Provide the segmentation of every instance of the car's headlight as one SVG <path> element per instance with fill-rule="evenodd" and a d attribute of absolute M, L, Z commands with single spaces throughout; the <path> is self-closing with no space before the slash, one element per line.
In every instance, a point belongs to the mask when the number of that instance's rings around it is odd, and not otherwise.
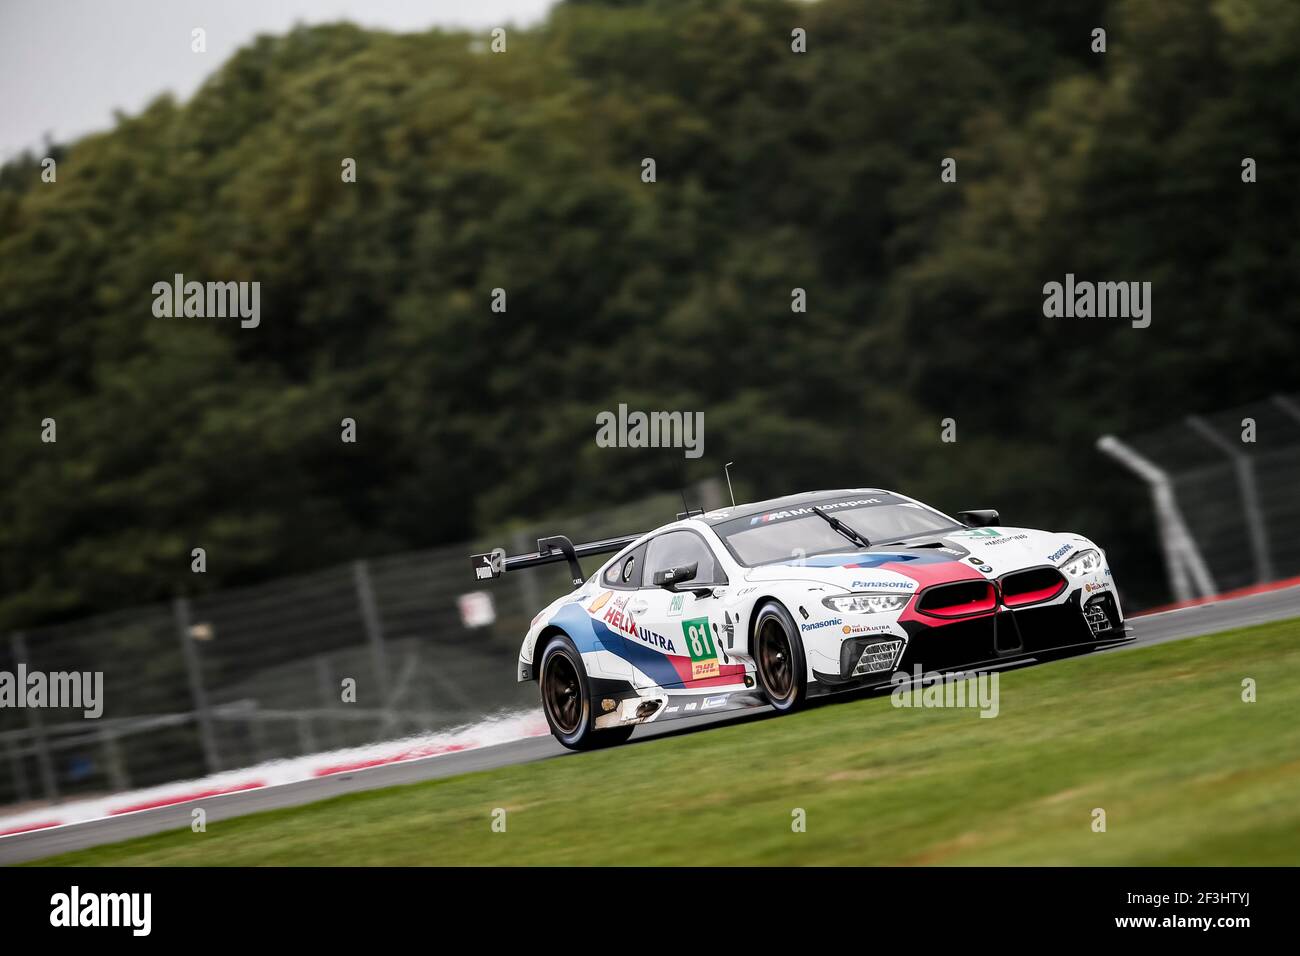
<path fill-rule="evenodd" d="M 1102 568 L 1102 559 L 1098 551 L 1092 549 L 1088 549 L 1074 555 L 1071 559 L 1061 566 L 1064 571 L 1072 576 L 1078 576 L 1094 572 Z"/>
<path fill-rule="evenodd" d="M 851 594 L 824 598 L 822 603 L 829 608 L 841 613 L 870 613 L 902 610 L 911 594 L 902 594 L 867 592 L 860 592 Z"/>

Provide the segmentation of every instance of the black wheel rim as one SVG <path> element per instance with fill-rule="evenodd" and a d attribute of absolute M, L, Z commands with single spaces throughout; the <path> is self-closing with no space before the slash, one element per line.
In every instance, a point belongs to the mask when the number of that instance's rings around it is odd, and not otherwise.
<path fill-rule="evenodd" d="M 581 717 L 581 693 L 577 671 L 572 661 L 564 653 L 556 653 L 548 661 L 544 681 L 544 697 L 548 713 L 556 726 L 563 734 L 568 735 L 578 731 Z"/>
<path fill-rule="evenodd" d="M 789 639 L 783 627 L 774 619 L 769 619 L 761 626 L 759 638 L 759 662 L 764 684 L 769 693 L 778 700 L 784 700 L 789 696 L 793 687 L 793 671 Z"/>

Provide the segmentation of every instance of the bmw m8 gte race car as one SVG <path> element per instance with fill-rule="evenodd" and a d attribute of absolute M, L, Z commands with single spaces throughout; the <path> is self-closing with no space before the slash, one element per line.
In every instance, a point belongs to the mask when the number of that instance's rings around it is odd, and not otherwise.
<path fill-rule="evenodd" d="M 538 681 L 544 712 L 554 736 L 570 749 L 590 749 L 625 741 L 640 723 L 769 704 L 779 712 L 793 711 L 812 695 L 890 684 L 893 675 L 961 671 L 1082 652 L 1129 637 L 1104 550 L 1083 536 L 1000 526 L 997 511 L 963 511 L 954 518 L 901 494 L 872 488 L 804 493 L 710 512 L 689 512 L 649 533 L 575 545 L 564 535 L 541 539 L 536 553 L 508 557 L 500 550 L 471 557 L 478 580 L 551 562 L 568 562 L 575 588 L 537 613 L 522 643 L 517 679 Z M 593 575 L 584 578 L 579 558 L 615 552 Z"/>

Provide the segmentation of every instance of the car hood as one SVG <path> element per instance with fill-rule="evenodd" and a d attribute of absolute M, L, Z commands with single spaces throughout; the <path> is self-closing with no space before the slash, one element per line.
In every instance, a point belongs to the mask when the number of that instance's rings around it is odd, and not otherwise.
<path fill-rule="evenodd" d="M 1019 528 L 998 527 L 969 529 L 909 539 L 905 542 L 819 555 L 751 568 L 746 574 L 748 582 L 800 581 L 821 583 L 851 590 L 909 591 L 948 581 L 998 577 L 1011 571 L 1045 565 L 1059 565 L 1075 552 L 1095 545 L 1078 535 Z"/>

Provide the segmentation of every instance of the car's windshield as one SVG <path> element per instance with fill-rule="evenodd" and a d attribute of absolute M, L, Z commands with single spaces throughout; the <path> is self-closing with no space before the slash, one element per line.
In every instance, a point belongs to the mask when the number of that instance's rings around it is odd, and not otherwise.
<path fill-rule="evenodd" d="M 850 526 L 874 545 L 924 534 L 956 529 L 962 526 L 953 519 L 925 506 L 882 493 L 868 498 L 846 499 L 832 498 L 793 508 L 737 518 L 713 527 L 740 564 L 752 566 L 853 549 L 853 545 L 823 518 L 811 511 L 814 505 Z"/>

